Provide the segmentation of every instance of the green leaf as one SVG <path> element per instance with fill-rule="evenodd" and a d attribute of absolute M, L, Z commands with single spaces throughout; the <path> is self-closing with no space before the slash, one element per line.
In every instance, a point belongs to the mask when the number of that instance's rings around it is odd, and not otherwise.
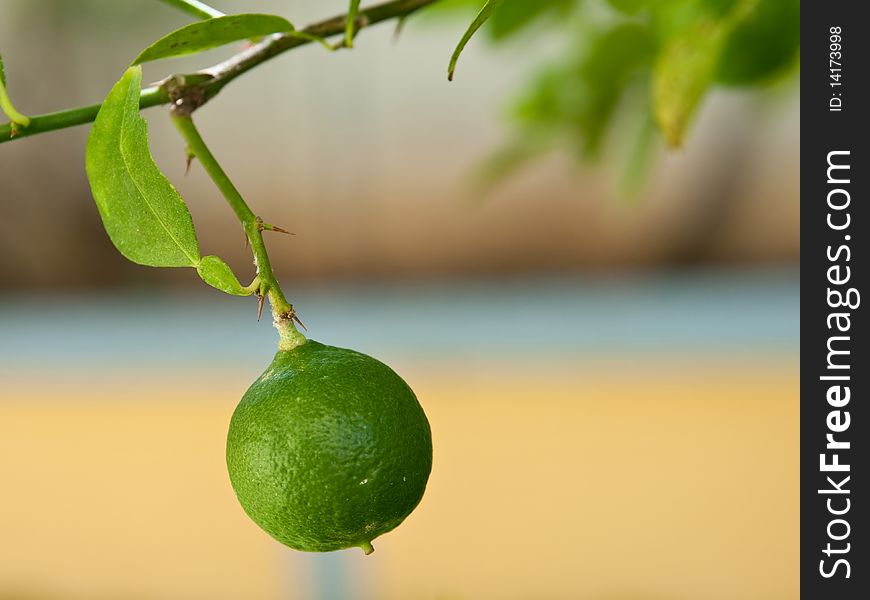
<path fill-rule="evenodd" d="M 521 125 L 532 138 L 545 132 L 555 139 L 566 139 L 577 145 L 579 153 L 587 158 L 595 158 L 599 153 L 611 125 L 627 93 L 640 85 L 648 85 L 649 71 L 655 49 L 655 40 L 649 25 L 638 22 L 621 22 L 608 29 L 601 29 L 584 37 L 580 46 L 561 55 L 553 65 L 539 74 L 515 108 L 515 115 Z"/>
<path fill-rule="evenodd" d="M 141 66 L 128 69 L 107 96 L 97 116 L 86 144 L 86 169 L 92 192 L 106 230 L 115 247 L 128 259 L 139 264 L 164 267 L 195 266 L 200 262 L 199 249 L 191 217 L 182 198 L 154 163 L 148 147 L 147 124 L 139 114 L 139 99 L 141 84 Z"/>
<path fill-rule="evenodd" d="M 156 60 L 196 53 L 237 41 L 264 36 L 275 33 L 286 33 L 295 31 L 293 24 L 280 16 L 260 14 L 241 14 L 208 19 L 187 25 L 159 39 L 143 51 L 131 64 L 135 65 Z"/>
<path fill-rule="evenodd" d="M 355 35 L 355 23 L 358 15 L 360 4 L 360 0 L 350 0 L 346 23 L 345 40 L 345 44 L 348 48 L 352 48 Z"/>
<path fill-rule="evenodd" d="M 653 112 L 660 131 L 668 144 L 673 147 L 679 146 L 683 139 L 686 128 L 712 81 L 718 64 L 724 38 L 729 28 L 726 22 L 700 18 L 667 41 L 657 58 L 653 74 Z"/>
<path fill-rule="evenodd" d="M 499 41 L 504 40 L 546 17 L 566 17 L 576 4 L 575 0 L 537 0 L 532 2 L 528 1 L 515 1 L 506 3 L 497 11 L 492 16 L 487 27 L 490 38 Z"/>
<path fill-rule="evenodd" d="M 730 85 L 749 85 L 757 83 L 780 73 L 796 61 L 800 46 L 800 0 L 762 0 L 754 4 L 748 14 L 739 20 L 725 43 L 716 73 L 716 81 Z"/>
<path fill-rule="evenodd" d="M 608 4 L 612 6 L 615 9 L 626 14 L 634 14 L 648 7 L 652 0 L 608 0 Z"/>
<path fill-rule="evenodd" d="M 197 272 L 204 282 L 213 287 L 228 294 L 240 296 L 247 296 L 254 292 L 242 286 L 231 269 L 223 260 L 216 256 L 204 256 L 197 266 Z"/>
<path fill-rule="evenodd" d="M 487 0 L 458 43 L 451 57 L 448 68 L 448 80 L 452 81 L 458 59 L 467 44 L 476 32 L 488 19 L 504 0 Z"/>

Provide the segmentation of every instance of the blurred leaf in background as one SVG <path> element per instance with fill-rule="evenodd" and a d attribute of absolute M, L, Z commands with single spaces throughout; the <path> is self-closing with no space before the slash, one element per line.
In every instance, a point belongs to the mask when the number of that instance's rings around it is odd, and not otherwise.
<path fill-rule="evenodd" d="M 760 89 L 794 71 L 799 59 L 800 0 L 543 0 L 537 1 L 505 0 L 480 30 L 495 45 L 550 43 L 557 41 L 561 48 L 556 57 L 539 66 L 511 104 L 511 115 L 515 125 L 512 139 L 485 164 L 484 179 L 491 183 L 528 161 L 555 148 L 566 148 L 582 160 L 597 159 L 607 147 L 623 158 L 626 180 L 641 181 L 659 139 L 671 147 L 681 146 L 691 134 L 691 122 L 710 91 L 720 86 Z M 441 10 L 480 8 L 481 0 L 447 0 Z M 635 131 L 633 135 L 617 136 L 616 131 Z"/>

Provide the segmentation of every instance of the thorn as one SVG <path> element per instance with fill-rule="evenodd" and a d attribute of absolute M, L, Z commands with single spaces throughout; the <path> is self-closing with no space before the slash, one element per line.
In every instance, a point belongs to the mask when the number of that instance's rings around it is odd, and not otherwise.
<path fill-rule="evenodd" d="M 281 227 L 276 226 L 267 224 L 265 227 L 267 230 L 290 235 L 295 235 L 295 233 L 289 231 Z"/>
<path fill-rule="evenodd" d="M 192 162 L 195 157 L 195 155 L 190 153 L 188 153 L 186 157 L 186 160 L 185 175 L 188 175 Z"/>
<path fill-rule="evenodd" d="M 247 249 L 249 244 L 249 239 L 246 233 L 245 235 L 245 239 L 244 248 Z"/>
<path fill-rule="evenodd" d="M 303 330 L 308 331 L 307 328 L 301 320 L 296 314 L 295 312 L 291 314 L 291 320 L 295 321 L 296 322 L 301 326 Z"/>
<path fill-rule="evenodd" d="M 259 322 L 260 320 L 264 304 L 265 298 L 265 294 L 262 294 L 258 292 L 257 294 L 258 298 L 258 306 L 257 321 Z"/>
<path fill-rule="evenodd" d="M 283 228 L 264 222 L 261 217 L 257 216 L 256 219 L 258 229 L 260 232 L 265 231 L 273 231 L 287 234 L 291 235 L 295 235 L 295 234 Z"/>

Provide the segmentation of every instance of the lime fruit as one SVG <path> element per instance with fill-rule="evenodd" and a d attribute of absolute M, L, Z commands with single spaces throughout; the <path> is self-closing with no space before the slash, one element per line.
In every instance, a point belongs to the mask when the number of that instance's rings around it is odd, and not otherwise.
<path fill-rule="evenodd" d="M 231 481 L 242 508 L 260 527 L 283 544 L 302 551 L 330 551 L 357 546 L 370 553 L 372 540 L 398 526 L 420 502 L 431 470 L 432 452 L 430 426 L 411 388 L 388 366 L 362 353 L 308 341 L 292 349 L 279 351 L 268 369 L 249 388 L 232 416 L 227 443 L 227 463 Z"/>

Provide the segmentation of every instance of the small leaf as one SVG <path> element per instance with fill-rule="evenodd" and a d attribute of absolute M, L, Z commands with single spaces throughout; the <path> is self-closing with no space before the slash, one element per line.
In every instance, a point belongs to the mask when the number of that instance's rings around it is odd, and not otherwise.
<path fill-rule="evenodd" d="M 458 59 L 467 44 L 471 38 L 476 32 L 488 19 L 504 0 L 488 0 L 481 9 L 460 40 L 451 57 L 448 68 L 448 80 L 452 81 Z"/>
<path fill-rule="evenodd" d="M 711 83 L 717 67 L 724 38 L 729 28 L 724 22 L 705 19 L 694 22 L 667 41 L 657 59 L 653 73 L 653 110 L 659 130 L 669 145 L 675 148 L 681 144 L 687 126 Z"/>
<path fill-rule="evenodd" d="M 280 16 L 261 14 L 241 14 L 208 19 L 187 25 L 159 39 L 143 51 L 131 64 L 135 65 L 156 60 L 196 53 L 245 39 L 255 38 L 275 33 L 286 33 L 295 31 L 293 24 Z"/>
<path fill-rule="evenodd" d="M 231 269 L 223 260 L 216 256 L 204 256 L 197 266 L 197 272 L 204 282 L 213 287 L 228 294 L 240 296 L 247 296 L 254 292 L 242 286 Z"/>
<path fill-rule="evenodd" d="M 16 110 L 11 101 L 6 90 L 6 80 L 4 67 L 3 63 L 2 54 L 0 54 L 0 112 L 5 113 L 13 123 L 11 130 L 13 137 L 15 133 L 15 124 L 26 128 L 30 123 L 30 118 Z"/>
<path fill-rule="evenodd" d="M 346 23 L 345 40 L 345 46 L 352 49 L 355 33 L 355 25 L 359 10 L 360 0 L 350 0 Z"/>
<path fill-rule="evenodd" d="M 141 83 L 141 67 L 130 67 L 107 96 L 97 116 L 86 144 L 86 169 L 93 195 L 107 232 L 114 245 L 128 259 L 139 264 L 164 267 L 195 266 L 199 263 L 199 249 L 191 217 L 182 198 L 154 163 L 148 147 L 147 125 L 139 114 L 139 99 Z"/>

